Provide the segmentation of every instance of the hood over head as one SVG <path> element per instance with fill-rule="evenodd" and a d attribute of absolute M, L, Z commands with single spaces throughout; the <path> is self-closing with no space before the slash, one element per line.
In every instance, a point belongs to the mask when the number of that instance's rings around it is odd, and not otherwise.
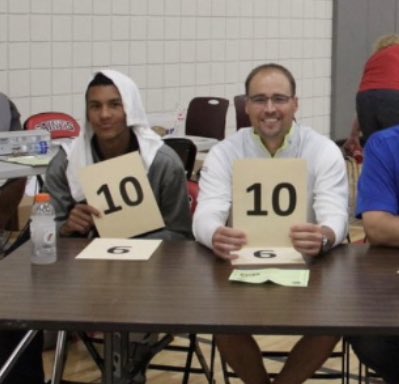
<path fill-rule="evenodd" d="M 121 96 L 126 118 L 126 124 L 135 134 L 139 143 L 140 153 L 145 168 L 148 170 L 152 163 L 158 150 L 163 144 L 162 138 L 150 128 L 137 85 L 127 76 L 120 72 L 109 69 L 102 69 L 94 73 L 88 84 L 93 80 L 96 74 L 101 73 L 106 77 L 111 80 L 118 90 Z M 79 180 L 78 172 L 80 168 L 89 165 L 93 163 L 91 148 L 91 139 L 93 135 L 93 131 L 90 124 L 86 118 L 84 130 L 78 138 L 70 145 L 63 146 L 68 158 L 67 175 L 73 198 L 77 201 L 84 200 L 84 195 Z"/>

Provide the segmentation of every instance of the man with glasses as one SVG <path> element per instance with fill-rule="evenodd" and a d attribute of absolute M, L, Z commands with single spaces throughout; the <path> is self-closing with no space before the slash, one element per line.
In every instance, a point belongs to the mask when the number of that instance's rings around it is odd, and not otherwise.
<path fill-rule="evenodd" d="M 238 159 L 251 158 L 277 159 L 282 158 L 301 158 L 307 160 L 308 176 L 308 202 L 307 223 L 300 223 L 290 228 L 290 237 L 294 248 L 303 255 L 314 257 L 322 254 L 343 241 L 347 232 L 347 221 L 348 189 L 345 162 L 339 149 L 332 141 L 308 127 L 302 126 L 295 122 L 295 114 L 298 108 L 295 80 L 290 72 L 283 66 L 272 63 L 259 66 L 248 75 L 245 85 L 247 99 L 246 108 L 252 127 L 241 129 L 212 148 L 204 163 L 201 173 L 199 198 L 194 217 L 194 233 L 197 240 L 211 249 L 219 257 L 226 260 L 231 260 L 238 256 L 232 254 L 247 243 L 245 228 L 234 228 L 227 226 L 232 202 L 232 170 L 234 161 Z M 263 363 L 260 349 L 251 335 L 216 335 L 217 345 L 223 357 L 245 384 L 260 384 L 271 383 Z M 328 357 L 339 339 L 334 336 L 303 336 L 294 347 L 283 369 L 273 383 L 302 383 L 314 373 Z"/>

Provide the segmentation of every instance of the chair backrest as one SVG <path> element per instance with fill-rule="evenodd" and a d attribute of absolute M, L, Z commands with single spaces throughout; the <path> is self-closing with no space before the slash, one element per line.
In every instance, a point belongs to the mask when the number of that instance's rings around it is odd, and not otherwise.
<path fill-rule="evenodd" d="M 45 112 L 41 113 L 35 114 L 26 119 L 24 123 L 24 129 L 28 130 L 37 129 L 45 129 L 49 131 L 52 139 L 71 138 L 78 136 L 80 131 L 80 127 L 77 121 L 71 116 L 65 113 L 55 112 Z"/>
<path fill-rule="evenodd" d="M 226 116 L 229 103 L 228 99 L 216 97 L 195 97 L 190 101 L 187 112 L 186 120 L 185 133 L 189 135 L 208 137 L 215 138 L 221 141 L 225 136 Z"/>
<path fill-rule="evenodd" d="M 236 121 L 236 129 L 238 130 L 245 127 L 250 127 L 251 125 L 248 114 L 246 113 L 245 108 L 245 95 L 241 94 L 243 95 L 236 95 L 234 98 L 235 111 Z"/>
<path fill-rule="evenodd" d="M 169 146 L 174 149 L 180 158 L 186 171 L 187 180 L 189 180 L 191 177 L 195 162 L 196 157 L 197 149 L 194 143 L 190 139 L 186 138 L 177 137 L 175 138 L 168 138 L 164 139 L 165 144 Z"/>
<path fill-rule="evenodd" d="M 190 208 L 191 214 L 194 214 L 197 204 L 199 190 L 199 186 L 197 181 L 195 181 L 189 180 L 187 183 L 188 192 L 190 204 Z"/>
<path fill-rule="evenodd" d="M 356 219 L 355 215 L 357 200 L 357 187 L 362 167 L 362 163 L 363 157 L 362 148 L 355 149 L 355 152 L 348 153 L 344 146 L 346 139 L 339 139 L 334 141 L 341 150 L 345 160 L 347 171 L 347 175 L 349 187 L 349 223 L 352 224 L 360 221 Z"/>

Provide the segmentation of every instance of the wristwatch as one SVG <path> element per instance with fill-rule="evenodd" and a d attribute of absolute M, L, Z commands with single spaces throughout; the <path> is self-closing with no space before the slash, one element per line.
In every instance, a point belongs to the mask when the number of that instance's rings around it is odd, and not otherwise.
<path fill-rule="evenodd" d="M 331 249 L 332 245 L 328 237 L 324 234 L 322 235 L 321 248 L 320 253 L 322 254 L 326 253 Z"/>

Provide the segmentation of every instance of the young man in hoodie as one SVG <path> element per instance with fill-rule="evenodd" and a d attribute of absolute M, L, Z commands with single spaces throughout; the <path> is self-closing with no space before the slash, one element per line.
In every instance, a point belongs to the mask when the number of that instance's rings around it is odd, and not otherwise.
<path fill-rule="evenodd" d="M 60 236 L 96 236 L 93 216 L 99 216 L 99 210 L 87 204 L 78 175 L 82 167 L 117 157 L 135 151 L 139 152 L 147 172 L 147 176 L 165 224 L 164 228 L 141 236 L 148 238 L 178 240 L 192 237 L 191 230 L 191 216 L 187 191 L 185 171 L 179 158 L 173 149 L 163 143 L 160 137 L 149 127 L 138 89 L 134 82 L 122 73 L 111 70 L 103 70 L 96 73 L 86 89 L 86 120 L 84 133 L 69 146 L 62 148 L 56 155 L 47 169 L 44 188 L 52 197 L 52 202 L 55 208 L 57 225 Z M 139 373 L 130 379 L 134 383 L 143 383 L 145 379 L 145 369 L 148 357 L 152 352 L 151 347 L 157 335 L 149 334 L 131 334 L 129 339 L 135 343 L 130 348 L 132 359 L 141 363 L 142 368 Z M 132 220 L 141 220 L 132 216 Z M 141 356 L 147 356 L 144 361 Z"/>
<path fill-rule="evenodd" d="M 165 223 L 165 228 L 147 235 L 153 238 L 172 239 L 183 239 L 191 236 L 191 219 L 184 167 L 174 150 L 165 145 L 159 136 L 149 127 L 138 89 L 134 82 L 122 73 L 111 70 L 103 70 L 95 74 L 89 84 L 86 93 L 86 120 L 84 133 L 69 147 L 59 151 L 47 169 L 44 189 L 51 194 L 56 212 L 57 225 L 61 236 L 87 236 L 94 228 L 93 216 L 99 215 L 98 209 L 87 204 L 78 175 L 79 170 L 84 166 L 113 158 L 134 151 L 139 151 L 146 169 L 149 182 Z"/>

